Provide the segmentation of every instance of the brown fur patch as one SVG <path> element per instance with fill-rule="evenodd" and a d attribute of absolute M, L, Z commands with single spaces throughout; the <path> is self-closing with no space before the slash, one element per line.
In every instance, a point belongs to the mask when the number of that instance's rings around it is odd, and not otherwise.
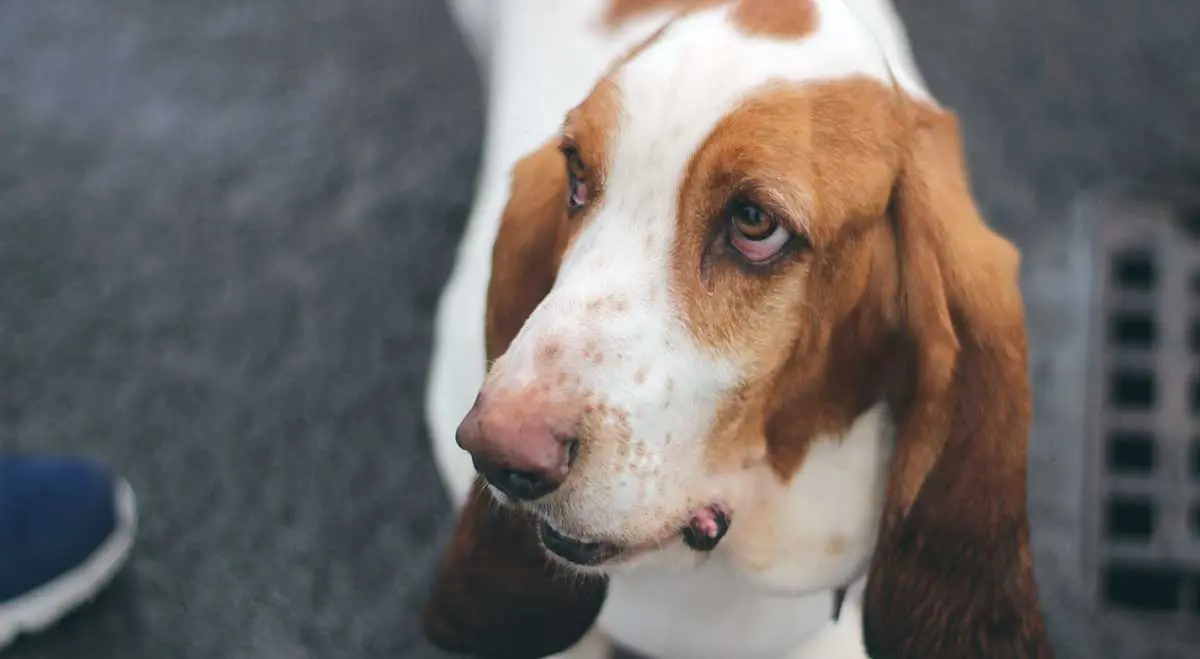
<path fill-rule="evenodd" d="M 604 20 L 607 27 L 616 28 L 633 19 L 655 10 L 673 10 L 681 15 L 725 4 L 736 4 L 733 10 L 733 19 L 736 26 L 746 34 L 784 39 L 797 39 L 809 35 L 815 30 L 818 20 L 816 7 L 811 0 L 611 0 Z"/>
<path fill-rule="evenodd" d="M 818 20 L 817 9 L 811 0 L 740 0 L 734 11 L 734 20 L 739 29 L 750 35 L 765 36 L 780 39 L 797 39 L 810 35 L 815 31 Z"/>
<path fill-rule="evenodd" d="M 863 239 L 884 214 L 897 166 L 894 154 L 903 133 L 898 101 L 890 89 L 870 79 L 854 79 L 845 81 L 774 87 L 754 96 L 720 122 L 692 158 L 680 189 L 678 239 L 673 255 L 674 285 L 699 343 L 715 349 L 743 351 L 747 345 L 763 352 L 773 352 L 780 338 L 794 334 L 801 309 L 764 306 L 773 291 L 804 302 L 810 311 L 848 312 L 866 282 L 866 264 L 843 253 L 847 247 L 861 251 L 871 241 Z M 770 212 L 794 233 L 803 235 L 813 248 L 768 266 L 750 266 L 722 240 L 721 215 L 733 197 L 747 197 Z M 790 322 L 764 324 L 763 314 L 781 314 Z M 846 267 L 856 268 L 852 290 L 845 290 Z"/>
<path fill-rule="evenodd" d="M 901 383 L 888 395 L 897 423 L 897 454 L 887 487 L 887 501 L 864 601 L 864 637 L 870 656 L 890 659 L 980 657 L 1049 658 L 1033 575 L 1026 506 L 1027 442 L 1031 415 L 1024 316 L 1018 283 L 1019 255 L 1012 245 L 989 229 L 976 208 L 968 184 L 956 122 L 951 114 L 913 104 L 910 133 L 891 213 L 897 237 L 908 364 Z"/>
<path fill-rule="evenodd" d="M 856 79 L 838 82 L 768 88 L 723 119 L 692 159 L 680 192 L 677 240 L 672 257 L 673 293 L 681 302 L 696 339 L 705 346 L 747 362 L 749 386 L 720 412 L 718 423 L 723 430 L 709 448 L 715 454 L 739 455 L 766 435 L 770 462 L 785 480 L 801 466 L 810 438 L 845 431 L 858 415 L 882 396 L 882 374 L 888 365 L 888 337 L 894 333 L 895 258 L 891 230 L 882 220 L 896 170 L 895 145 L 903 134 L 899 100 L 889 88 L 870 80 Z M 746 264 L 727 242 L 721 215 L 732 197 L 751 197 L 811 243 L 812 249 L 793 252 L 773 265 L 759 267 Z M 873 346 L 874 353 L 864 354 L 862 346 Z"/>
<path fill-rule="evenodd" d="M 567 188 L 566 169 L 556 141 L 549 142 L 517 163 L 513 169 L 509 200 L 503 213 L 493 251 L 492 275 L 489 283 L 485 327 L 486 354 L 489 362 L 503 354 L 532 311 L 553 286 L 561 257 L 570 234 L 565 207 Z"/>

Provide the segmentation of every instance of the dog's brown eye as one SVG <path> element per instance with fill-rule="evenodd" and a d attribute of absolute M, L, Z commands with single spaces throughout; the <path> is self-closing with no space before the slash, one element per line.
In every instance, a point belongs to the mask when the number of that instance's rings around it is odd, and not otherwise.
<path fill-rule="evenodd" d="M 563 146 L 563 152 L 565 157 L 569 183 L 569 190 L 567 202 L 568 210 L 575 211 L 586 205 L 589 200 L 589 190 L 582 161 L 576 149 L 571 146 Z"/>
<path fill-rule="evenodd" d="M 774 232 L 778 225 L 774 217 L 755 205 L 744 201 L 735 201 L 730 208 L 730 221 L 733 229 L 742 237 L 752 241 L 765 240 Z"/>
<path fill-rule="evenodd" d="M 741 200 L 734 200 L 727 209 L 728 232 L 730 244 L 749 261 L 756 263 L 768 261 L 782 250 L 792 235 L 774 216 L 753 203 Z"/>

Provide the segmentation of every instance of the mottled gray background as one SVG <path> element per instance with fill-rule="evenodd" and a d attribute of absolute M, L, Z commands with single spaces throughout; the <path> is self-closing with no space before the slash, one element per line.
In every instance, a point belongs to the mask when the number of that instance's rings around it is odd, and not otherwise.
<path fill-rule="evenodd" d="M 482 129 L 478 78 L 440 0 L 0 0 L 0 447 L 85 451 L 109 459 L 128 475 L 140 495 L 145 524 L 132 564 L 107 594 L 50 635 L 18 644 L 13 659 L 306 659 L 440 656 L 419 639 L 414 615 L 451 519 L 430 460 L 421 408 L 434 304 L 469 206 Z M 1031 489 L 1039 570 L 1050 625 L 1061 657 L 1112 656 L 1161 656 L 1091 630 L 1080 588 L 1084 343 L 1089 274 L 1088 217 L 1079 200 L 1133 183 L 1195 174 L 1200 160 L 1200 3 L 1189 0 L 900 0 L 918 58 L 936 94 L 962 114 L 979 199 L 993 223 L 1023 246 L 1038 400 Z"/>

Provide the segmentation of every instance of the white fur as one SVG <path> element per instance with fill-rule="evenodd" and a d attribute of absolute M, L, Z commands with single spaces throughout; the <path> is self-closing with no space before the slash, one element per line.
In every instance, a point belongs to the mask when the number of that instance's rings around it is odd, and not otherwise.
<path fill-rule="evenodd" d="M 817 0 L 820 21 L 817 34 L 792 42 L 749 37 L 730 26 L 724 7 L 685 17 L 617 74 L 623 112 L 610 151 L 605 197 L 566 255 L 555 287 L 533 314 L 488 379 L 489 388 L 517 389 L 547 374 L 535 355 L 549 341 L 564 349 L 556 367 L 579 377 L 581 390 L 624 414 L 620 451 L 616 441 L 585 447 L 568 483 L 537 511 L 569 535 L 634 543 L 654 541 L 679 524 L 694 506 L 716 500 L 730 502 L 736 521 L 716 552 L 702 558 L 677 543 L 615 572 L 596 632 L 567 654 L 573 658 L 603 656 L 606 637 L 651 657 L 725 657 L 781 659 L 863 657 L 856 589 L 837 624 L 830 623 L 831 588 L 860 578 L 871 552 L 891 445 L 889 422 L 881 407 L 864 414 L 846 436 L 816 442 L 798 475 L 784 484 L 767 471 L 716 474 L 704 464 L 704 444 L 716 402 L 740 381 L 743 365 L 696 346 L 670 297 L 669 249 L 675 225 L 674 201 L 686 162 L 718 120 L 756 89 L 774 79 L 801 82 L 864 75 L 898 83 L 914 96 L 928 98 L 899 21 L 887 0 Z M 485 69 L 488 86 L 488 128 L 476 203 L 438 314 L 427 407 L 438 467 L 456 504 L 461 504 L 474 473 L 469 457 L 455 445 L 454 432 L 484 381 L 483 318 L 492 247 L 513 163 L 556 133 L 567 110 L 579 102 L 614 59 L 662 25 L 670 14 L 656 11 L 613 31 L 600 25 L 607 0 L 493 0 L 486 9 L 475 0 L 456 0 L 455 14 Z M 621 313 L 597 314 L 596 301 L 621 303 Z M 603 364 L 586 363 L 599 350 Z"/>

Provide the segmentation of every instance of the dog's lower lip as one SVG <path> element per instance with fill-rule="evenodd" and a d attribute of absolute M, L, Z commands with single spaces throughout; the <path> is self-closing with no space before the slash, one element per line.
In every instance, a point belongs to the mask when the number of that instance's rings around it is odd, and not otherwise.
<path fill-rule="evenodd" d="M 621 548 L 614 544 L 605 542 L 586 542 L 563 535 L 552 528 L 548 523 L 542 522 L 539 526 L 539 533 L 543 545 L 549 552 L 570 563 L 583 566 L 593 566 L 598 565 L 615 557 L 621 553 Z"/>

